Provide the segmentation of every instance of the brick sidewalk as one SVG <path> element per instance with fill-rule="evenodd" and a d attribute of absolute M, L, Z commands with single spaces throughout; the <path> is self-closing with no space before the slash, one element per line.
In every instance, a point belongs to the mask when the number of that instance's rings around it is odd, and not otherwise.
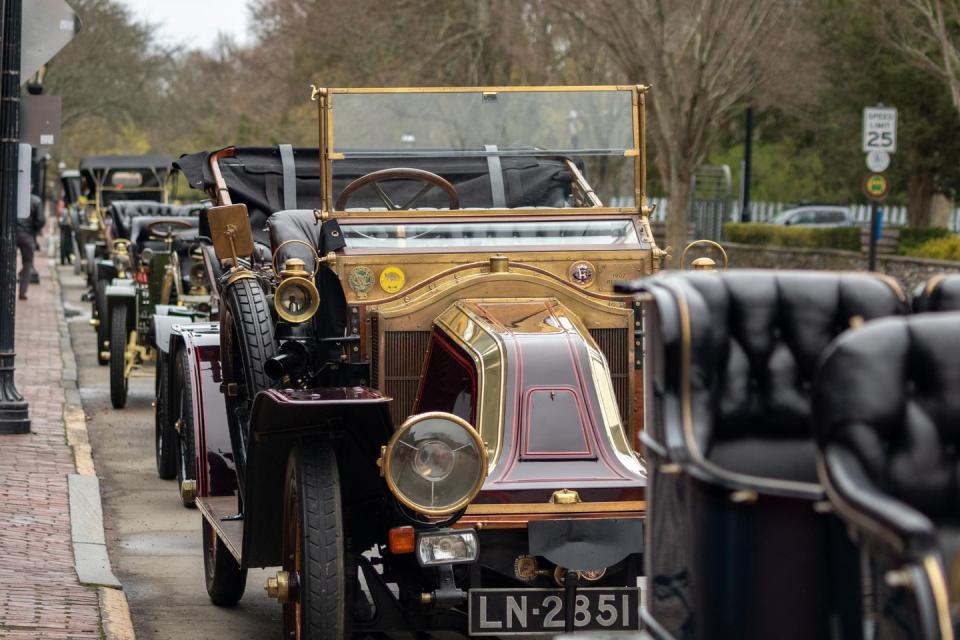
<path fill-rule="evenodd" d="M 41 279 L 41 284 L 29 286 L 28 301 L 18 301 L 16 325 L 16 386 L 30 404 L 31 435 L 0 436 L 0 639 L 100 639 L 101 631 L 98 590 L 80 585 L 74 568 L 68 498 L 67 475 L 75 472 L 71 448 L 66 444 L 64 423 L 65 393 L 62 383 L 63 363 L 55 297 L 57 291 L 45 252 L 38 252 L 35 263 Z"/>

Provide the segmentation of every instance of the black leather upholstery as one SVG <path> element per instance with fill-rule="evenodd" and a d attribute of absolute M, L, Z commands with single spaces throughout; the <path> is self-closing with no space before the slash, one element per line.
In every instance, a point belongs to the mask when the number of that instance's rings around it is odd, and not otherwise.
<path fill-rule="evenodd" d="M 939 526 L 953 528 L 960 520 L 960 317 L 960 312 L 922 315 L 873 323 L 842 337 L 827 354 L 818 375 L 814 401 L 817 435 L 825 454 L 829 479 L 850 505 L 912 545 L 936 544 Z"/>
<path fill-rule="evenodd" d="M 708 459 L 725 469 L 754 476 L 816 483 L 814 448 L 810 431 L 810 392 L 818 357 L 832 339 L 855 322 L 908 312 L 902 293 L 885 280 L 869 275 L 778 271 L 737 271 L 725 273 L 700 273 L 670 274 L 659 279 L 663 286 L 682 295 L 688 303 L 692 343 L 693 427 L 698 446 Z"/>
<path fill-rule="evenodd" d="M 276 265 L 280 268 L 287 259 L 296 258 L 303 260 L 308 271 L 314 271 L 316 257 L 309 247 L 313 248 L 320 256 L 343 247 L 344 243 L 338 227 L 335 222 L 318 223 L 313 210 L 288 210 L 276 212 L 266 220 Z"/>
<path fill-rule="evenodd" d="M 113 238 L 121 238 L 132 239 L 132 221 L 136 218 L 145 216 L 160 217 L 174 217 L 197 216 L 204 207 L 200 205 L 174 205 L 151 201 L 129 200 L 110 203 L 107 214 L 111 217 Z"/>
<path fill-rule="evenodd" d="M 812 388 L 820 355 L 837 335 L 863 320 L 908 313 L 904 294 L 890 281 L 869 274 L 738 270 L 724 273 L 675 272 L 631 283 L 631 287 L 650 294 L 654 300 L 644 306 L 645 449 L 648 474 L 646 557 L 649 617 L 675 638 L 732 638 L 755 640 L 770 638 L 860 638 L 863 630 L 860 556 L 836 516 L 814 507 L 826 498 L 816 475 L 816 449 L 812 427 Z"/>
<path fill-rule="evenodd" d="M 960 274 L 935 276 L 915 291 L 913 306 L 915 312 L 960 311 Z"/>

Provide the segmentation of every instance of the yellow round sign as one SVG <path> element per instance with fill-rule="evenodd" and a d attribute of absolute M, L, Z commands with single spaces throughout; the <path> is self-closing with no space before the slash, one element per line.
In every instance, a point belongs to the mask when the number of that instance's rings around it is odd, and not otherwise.
<path fill-rule="evenodd" d="M 874 173 L 867 176 L 864 182 L 864 192 L 869 198 L 877 200 L 883 199 L 889 193 L 890 184 L 888 179 L 884 174 Z"/>
<path fill-rule="evenodd" d="M 380 284 L 383 290 L 388 293 L 395 293 L 401 290 L 405 283 L 405 274 L 399 267 L 386 267 L 381 273 L 379 279 Z"/>

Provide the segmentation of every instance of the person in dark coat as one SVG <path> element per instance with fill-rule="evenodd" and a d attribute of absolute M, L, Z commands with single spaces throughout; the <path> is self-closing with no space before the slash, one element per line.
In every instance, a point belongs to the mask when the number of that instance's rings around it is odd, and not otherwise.
<path fill-rule="evenodd" d="M 31 195 L 30 214 L 27 219 L 17 219 L 17 234 L 16 239 L 21 258 L 21 270 L 19 274 L 19 300 L 27 300 L 27 292 L 32 276 L 35 272 L 33 264 L 36 244 L 36 237 L 42 230 L 45 223 L 42 200 L 37 195 Z"/>

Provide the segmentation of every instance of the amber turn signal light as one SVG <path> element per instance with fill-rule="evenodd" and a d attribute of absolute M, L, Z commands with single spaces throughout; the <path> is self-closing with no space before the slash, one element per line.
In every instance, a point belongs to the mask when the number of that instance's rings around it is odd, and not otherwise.
<path fill-rule="evenodd" d="M 415 531 L 412 526 L 395 527 L 390 529 L 388 535 L 388 548 L 392 554 L 402 554 L 413 553 L 415 550 L 415 542 L 416 538 Z"/>

